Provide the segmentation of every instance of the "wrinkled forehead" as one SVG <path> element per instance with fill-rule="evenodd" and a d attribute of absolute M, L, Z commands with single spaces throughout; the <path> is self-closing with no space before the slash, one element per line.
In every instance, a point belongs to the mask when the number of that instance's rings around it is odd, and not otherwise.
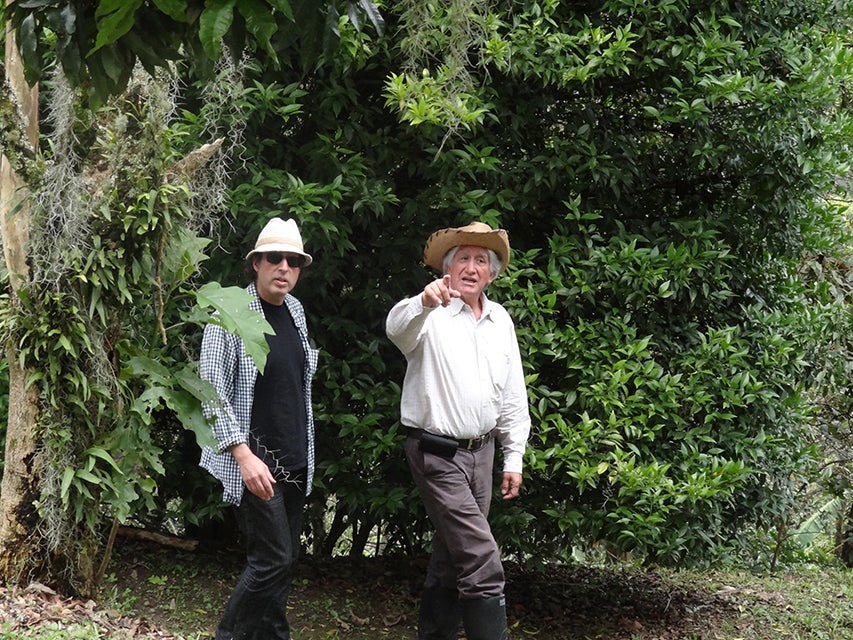
<path fill-rule="evenodd" d="M 473 245 L 459 245 L 457 252 L 457 256 L 466 255 L 470 256 L 483 255 L 488 256 L 488 249 L 484 247 Z"/>

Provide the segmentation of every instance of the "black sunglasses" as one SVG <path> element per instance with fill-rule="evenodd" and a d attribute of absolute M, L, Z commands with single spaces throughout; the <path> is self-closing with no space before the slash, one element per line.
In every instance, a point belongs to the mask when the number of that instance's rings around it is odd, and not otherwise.
<path fill-rule="evenodd" d="M 277 252 L 267 252 L 263 254 L 267 262 L 272 265 L 278 265 L 284 258 L 290 268 L 300 268 L 304 266 L 305 262 L 305 257 L 298 255 L 287 255 Z"/>

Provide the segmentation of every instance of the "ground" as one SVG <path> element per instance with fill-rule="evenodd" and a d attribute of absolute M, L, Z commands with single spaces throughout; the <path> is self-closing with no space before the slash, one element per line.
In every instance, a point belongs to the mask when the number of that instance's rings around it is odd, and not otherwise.
<path fill-rule="evenodd" d="M 747 575 L 739 584 L 728 585 L 713 574 L 695 574 L 627 568 L 565 566 L 533 571 L 507 562 L 508 617 L 512 639 L 533 638 L 540 640 L 608 639 L 613 640 L 703 640 L 735 638 L 853 638 L 853 621 L 849 572 L 827 579 L 784 576 L 773 582 Z M 241 566 L 241 552 L 234 550 L 184 551 L 148 542 L 120 540 L 97 603 L 66 598 L 38 585 L 0 592 L 0 621 L 10 626 L 16 619 L 22 629 L 57 620 L 96 624 L 102 632 L 92 638 L 174 639 L 197 640 L 211 638 L 219 614 Z M 425 565 L 423 559 L 361 558 L 306 558 L 298 566 L 289 612 L 295 640 L 380 640 L 415 640 L 417 597 Z M 821 625 L 834 616 L 832 635 L 813 635 L 803 618 L 801 601 L 820 603 Z M 824 590 L 819 594 L 810 591 L 816 584 Z M 0 633 L 0 639 L 21 637 Z"/>

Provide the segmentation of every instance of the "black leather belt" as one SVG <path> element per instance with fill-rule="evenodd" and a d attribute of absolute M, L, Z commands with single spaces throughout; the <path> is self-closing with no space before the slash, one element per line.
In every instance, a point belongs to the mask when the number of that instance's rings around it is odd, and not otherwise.
<path fill-rule="evenodd" d="M 471 451 L 477 451 L 488 443 L 491 438 L 491 431 L 475 438 L 467 439 L 458 439 L 447 436 L 440 436 L 457 443 L 458 448 Z M 406 426 L 408 436 L 419 440 L 421 433 L 428 433 L 421 429 Z"/>

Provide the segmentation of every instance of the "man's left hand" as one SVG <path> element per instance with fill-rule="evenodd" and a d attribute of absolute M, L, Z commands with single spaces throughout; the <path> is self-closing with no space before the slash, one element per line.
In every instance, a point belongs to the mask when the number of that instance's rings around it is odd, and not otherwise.
<path fill-rule="evenodd" d="M 507 500 L 515 498 L 519 495 L 520 488 L 522 483 L 522 474 L 516 473 L 504 472 L 500 489 L 503 499 Z"/>

